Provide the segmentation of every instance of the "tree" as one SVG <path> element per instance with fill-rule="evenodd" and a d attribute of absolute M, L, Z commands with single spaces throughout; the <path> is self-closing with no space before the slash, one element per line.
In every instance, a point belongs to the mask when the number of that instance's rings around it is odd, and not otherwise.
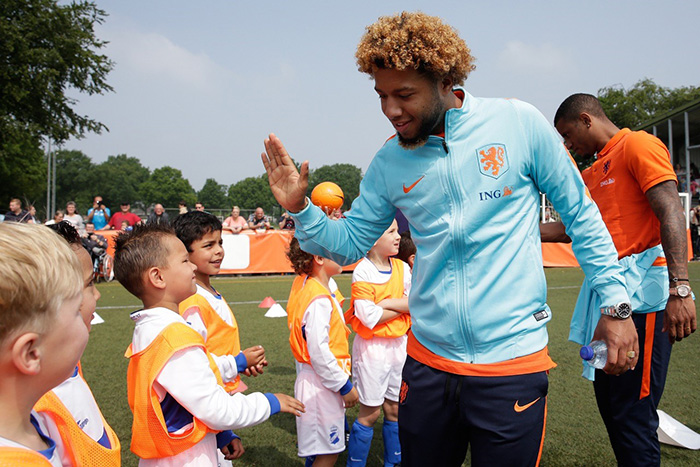
<path fill-rule="evenodd" d="M 56 203 L 58 209 L 65 209 L 65 204 L 69 201 L 75 201 L 77 205 L 78 211 L 82 214 L 86 214 L 88 209 L 92 207 L 93 197 L 99 193 L 95 191 L 99 189 L 95 182 L 95 166 L 90 158 L 79 150 L 59 150 L 54 152 L 56 159 Z"/>
<path fill-rule="evenodd" d="M 22 199 L 26 202 L 34 202 L 40 199 L 45 199 L 47 175 L 46 158 L 37 139 L 17 135 L 13 128 L 14 135 L 3 135 L 0 128 L 0 206 L 6 208 L 10 198 L 16 197 Z"/>
<path fill-rule="evenodd" d="M 143 166 L 138 158 L 123 155 L 109 156 L 106 161 L 96 166 L 94 170 L 95 182 L 99 189 L 94 195 L 101 195 L 106 205 L 113 209 L 118 207 L 120 203 L 126 201 L 134 204 L 142 199 L 140 190 L 141 186 L 149 177 L 150 173 L 149 169 Z"/>
<path fill-rule="evenodd" d="M 181 171 L 172 167 L 166 166 L 154 170 L 148 179 L 140 186 L 143 201 L 148 205 L 155 203 L 160 203 L 167 207 L 177 207 L 178 203 L 182 200 L 191 205 L 196 202 L 196 194 L 188 180 L 184 178 Z"/>
<path fill-rule="evenodd" d="M 656 117 L 673 110 L 693 100 L 700 98 L 700 87 L 693 86 L 681 87 L 675 89 L 659 86 L 651 79 L 646 78 L 639 81 L 630 88 L 626 89 L 620 85 L 605 87 L 598 91 L 598 97 L 604 110 L 611 121 L 621 128 L 627 127 L 634 128 Z"/>
<path fill-rule="evenodd" d="M 231 205 L 237 205 L 244 209 L 251 210 L 261 206 L 268 214 L 272 213 L 273 207 L 278 206 L 277 202 L 272 194 L 266 174 L 256 177 L 249 177 L 229 186 L 228 195 Z"/>
<path fill-rule="evenodd" d="M 329 181 L 336 183 L 341 187 L 345 196 L 345 200 L 342 209 L 345 210 L 349 209 L 353 200 L 359 195 L 359 186 L 362 179 L 362 173 L 361 169 L 351 164 L 342 163 L 323 166 L 315 170 L 310 174 L 309 187 L 309 195 L 315 186 L 322 182 Z"/>
<path fill-rule="evenodd" d="M 66 91 L 94 94 L 100 94 L 112 90 L 105 78 L 114 65 L 107 57 L 98 53 L 106 44 L 95 36 L 94 25 L 102 23 L 106 13 L 90 1 L 78 1 L 60 6 L 56 0 L 3 0 L 0 5 L 0 134 L 6 134 L 6 127 L 18 128 L 37 138 L 46 137 L 60 144 L 72 136 L 81 136 L 88 131 L 99 132 L 106 127 L 102 124 L 86 116 L 77 114 L 73 108 L 76 100 L 67 95 Z"/>
<path fill-rule="evenodd" d="M 60 144 L 72 136 L 80 137 L 89 131 L 99 132 L 106 127 L 102 124 L 76 112 L 72 109 L 76 101 L 65 93 L 69 88 L 72 93 L 100 94 L 112 90 L 105 79 L 113 64 L 107 57 L 97 53 L 106 44 L 95 37 L 93 25 L 102 23 L 105 13 L 92 2 L 82 1 L 61 5 L 55 0 L 3 0 L 0 4 L 0 193 L 5 199 L 11 196 L 38 198 L 46 189 L 46 163 L 41 150 L 42 140 L 49 139 Z"/>
<path fill-rule="evenodd" d="M 203 203 L 204 206 L 209 209 L 221 208 L 226 209 L 230 207 L 227 192 L 227 186 L 220 184 L 213 178 L 208 178 L 204 185 L 197 195 L 197 200 Z"/>

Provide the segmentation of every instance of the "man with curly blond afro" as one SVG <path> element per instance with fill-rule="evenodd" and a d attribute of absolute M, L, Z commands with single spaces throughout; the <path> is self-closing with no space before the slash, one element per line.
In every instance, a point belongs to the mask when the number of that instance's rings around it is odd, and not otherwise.
<path fill-rule="evenodd" d="M 614 246 L 595 206 L 586 195 L 585 185 L 555 130 L 535 108 L 518 100 L 475 98 L 460 87 L 474 67 L 471 52 L 455 30 L 436 17 L 406 12 L 380 19 L 368 27 L 356 51 L 358 68 L 372 77 L 382 110 L 396 131 L 375 156 L 362 181 L 360 194 L 344 218 L 333 222 L 307 200 L 308 160 L 302 164 L 300 173 L 279 139 L 271 133 L 262 156 L 274 196 L 295 219 L 296 235 L 304 250 L 348 265 L 364 256 L 393 220 L 398 208 L 406 217 L 417 249 L 409 305 L 412 321 L 399 399 L 399 424 L 401 465 L 461 465 L 471 444 L 471 465 L 535 465 L 539 462 L 544 433 L 549 370 L 555 366 L 548 353 L 546 323 L 551 319 L 541 255 L 538 209 L 541 191 L 546 193 L 561 216 L 579 262 L 605 307 L 628 301 Z M 595 336 L 608 342 L 609 358 L 605 371 L 619 375 L 637 362 L 624 355 L 639 348 L 632 321 L 602 317 Z M 348 460 L 364 462 L 351 451 Z"/>

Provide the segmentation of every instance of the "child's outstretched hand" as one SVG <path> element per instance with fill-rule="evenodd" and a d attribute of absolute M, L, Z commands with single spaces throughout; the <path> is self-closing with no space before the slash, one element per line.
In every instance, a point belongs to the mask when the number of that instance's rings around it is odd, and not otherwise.
<path fill-rule="evenodd" d="M 284 394 L 274 394 L 280 402 L 280 411 L 293 414 L 299 416 L 305 412 L 305 407 L 303 403 L 296 399 L 288 395 Z"/>
<path fill-rule="evenodd" d="M 343 396 L 342 397 L 344 402 L 345 408 L 350 408 L 356 405 L 359 400 L 359 395 L 357 390 L 354 386 L 348 393 Z"/>
<path fill-rule="evenodd" d="M 227 445 L 221 448 L 221 451 L 224 455 L 226 460 L 234 460 L 239 458 L 243 455 L 245 451 L 239 438 L 235 438 Z"/>
<path fill-rule="evenodd" d="M 247 376 L 258 376 L 264 373 L 264 367 L 268 365 L 268 364 L 267 360 L 262 360 L 264 361 L 256 365 L 248 367 L 243 373 Z"/>
<path fill-rule="evenodd" d="M 252 347 L 243 350 L 244 355 L 246 359 L 248 367 L 253 367 L 265 361 L 265 349 L 260 345 Z"/>

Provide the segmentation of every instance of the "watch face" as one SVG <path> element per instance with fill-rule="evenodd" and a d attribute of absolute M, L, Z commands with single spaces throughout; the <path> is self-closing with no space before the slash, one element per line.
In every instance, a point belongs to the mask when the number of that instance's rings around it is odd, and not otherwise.
<path fill-rule="evenodd" d="M 618 318 L 623 319 L 628 318 L 631 314 L 632 312 L 631 305 L 628 303 L 623 302 L 623 303 L 618 304 L 617 308 L 617 312 L 616 314 Z"/>
<path fill-rule="evenodd" d="M 676 287 L 677 295 L 683 298 L 684 298 L 690 295 L 690 291 L 691 291 L 690 287 L 686 285 L 680 285 Z"/>

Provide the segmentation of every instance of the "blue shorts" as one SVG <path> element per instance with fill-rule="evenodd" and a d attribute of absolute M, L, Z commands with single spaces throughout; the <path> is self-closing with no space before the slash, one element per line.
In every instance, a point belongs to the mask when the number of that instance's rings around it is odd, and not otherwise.
<path fill-rule="evenodd" d="M 432 368 L 417 361 L 408 356 L 404 368 L 399 403 L 399 430 L 402 449 L 402 466 L 424 466 L 428 465 L 461 466 L 471 444 L 471 466 L 522 466 L 535 465 L 539 463 L 545 428 L 548 385 L 547 372 L 511 376 L 489 377 L 455 375 Z"/>

